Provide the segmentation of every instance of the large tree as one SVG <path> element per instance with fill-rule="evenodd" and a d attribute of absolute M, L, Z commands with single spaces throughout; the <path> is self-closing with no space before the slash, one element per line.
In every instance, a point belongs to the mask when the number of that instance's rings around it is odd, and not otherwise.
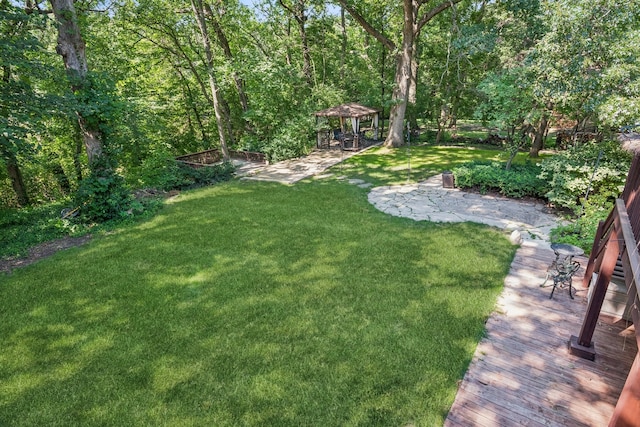
<path fill-rule="evenodd" d="M 428 0 L 403 0 L 403 21 L 401 42 L 399 46 L 390 38 L 385 35 L 365 18 L 363 14 L 359 12 L 358 5 L 346 0 L 339 0 L 340 3 L 361 26 L 368 33 L 377 39 L 381 44 L 396 55 L 396 67 L 390 115 L 389 133 L 385 141 L 385 146 L 398 146 L 403 144 L 404 119 L 411 93 L 415 94 L 417 71 L 417 50 L 420 33 L 424 26 L 440 13 L 452 7 L 462 0 L 452 0 L 440 2 Z"/>
<path fill-rule="evenodd" d="M 208 78 L 218 130 L 220 141 L 221 150 L 225 160 L 229 159 L 229 154 L 227 146 L 227 141 L 233 137 L 228 127 L 229 121 L 223 109 L 222 100 L 216 75 L 211 41 L 205 16 L 205 10 L 212 10 L 205 1 L 199 0 L 191 0 L 192 7 L 200 33 L 205 54 L 205 61 Z"/>
<path fill-rule="evenodd" d="M 90 117 L 88 112 L 92 109 L 85 104 L 91 101 L 89 95 L 91 91 L 91 81 L 88 76 L 88 68 L 85 50 L 85 42 L 82 36 L 76 11 L 73 0 L 49 0 L 55 17 L 57 26 L 57 41 L 56 52 L 63 58 L 71 90 L 76 94 L 79 101 L 77 111 L 78 122 L 90 166 L 95 163 L 103 154 L 103 144 L 104 136 L 100 127 L 101 123 L 95 116 Z"/>

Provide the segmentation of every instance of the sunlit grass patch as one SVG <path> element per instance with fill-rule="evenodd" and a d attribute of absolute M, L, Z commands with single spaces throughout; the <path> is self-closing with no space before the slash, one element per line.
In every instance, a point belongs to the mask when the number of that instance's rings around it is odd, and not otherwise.
<path fill-rule="evenodd" d="M 505 150 L 493 149 L 483 149 L 472 147 L 458 147 L 423 145 L 415 145 L 417 146 L 393 148 L 377 147 L 366 151 L 348 159 L 341 165 L 334 166 L 331 171 L 336 174 L 343 175 L 349 178 L 360 178 L 377 186 L 399 184 L 410 182 L 418 182 L 427 178 L 465 163 L 480 160 L 506 161 L 508 157 Z M 528 158 L 528 153 L 520 152 L 516 157 L 515 162 L 525 162 Z"/>
<path fill-rule="evenodd" d="M 88 246 L 71 250 L 0 278 L 0 424 L 5 425 L 330 425 L 441 425 L 497 297 L 515 250 L 496 230 L 473 224 L 441 225 L 386 216 L 368 204 L 361 190 L 345 183 L 317 181 L 290 186 L 262 183 L 236 182 L 182 194 L 151 220 L 95 239 Z"/>

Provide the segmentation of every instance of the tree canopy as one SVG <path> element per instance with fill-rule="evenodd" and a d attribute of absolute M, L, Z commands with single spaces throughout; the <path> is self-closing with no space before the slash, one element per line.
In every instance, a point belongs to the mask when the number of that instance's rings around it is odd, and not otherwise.
<path fill-rule="evenodd" d="M 533 143 L 532 154 L 536 155 L 551 120 L 556 117 L 610 129 L 640 121 L 639 2 L 588 1 L 473 1 L 267 0 L 188 0 L 50 0 L 0 0 L 0 65 L 2 69 L 0 99 L 0 205 L 21 206 L 65 197 L 75 192 L 91 173 L 94 157 L 108 156 L 110 168 L 133 186 L 140 182 L 145 167 L 158 159 L 211 148 L 261 151 L 274 161 L 306 153 L 314 142 L 313 111 L 355 101 L 381 110 L 387 122 L 387 145 L 402 145 L 405 123 L 427 125 L 442 131 L 460 119 L 478 118 L 507 136 L 524 135 Z"/>

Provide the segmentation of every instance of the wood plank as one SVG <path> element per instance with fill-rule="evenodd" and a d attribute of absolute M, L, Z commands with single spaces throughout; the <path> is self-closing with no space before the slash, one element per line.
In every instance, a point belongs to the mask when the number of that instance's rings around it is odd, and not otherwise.
<path fill-rule="evenodd" d="M 486 322 L 487 336 L 479 343 L 444 426 L 503 426 L 512 425 L 577 426 L 606 425 L 613 412 L 618 397 L 637 351 L 633 329 L 628 329 L 626 323 L 613 323 L 607 318 L 599 319 L 592 339 L 596 344 L 597 360 L 593 362 L 577 358 L 568 354 L 567 345 L 570 335 L 578 333 L 586 308 L 587 290 L 581 287 L 581 277 L 573 277 L 578 293 L 574 300 L 570 299 L 566 289 L 557 289 L 552 300 L 548 298 L 551 289 L 538 286 L 544 281 L 547 267 L 555 257 L 551 250 L 525 246 L 519 249 L 513 262 L 502 293 L 498 300 L 496 311 Z M 580 263 L 585 267 L 587 261 L 585 257 Z"/>

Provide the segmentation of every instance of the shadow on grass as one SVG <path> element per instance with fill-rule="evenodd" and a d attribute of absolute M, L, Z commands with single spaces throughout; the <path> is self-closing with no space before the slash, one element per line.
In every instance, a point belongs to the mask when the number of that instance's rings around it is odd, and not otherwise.
<path fill-rule="evenodd" d="M 367 424 L 394 425 L 442 423 L 500 289 L 515 249 L 495 231 L 473 224 L 441 225 L 385 216 L 367 203 L 363 190 L 342 183 L 318 182 L 290 185 L 238 182 L 186 193 L 149 222 L 94 241 L 87 247 L 69 251 L 0 279 L 0 347 L 0 424 L 83 424 L 318 425 Z"/>

